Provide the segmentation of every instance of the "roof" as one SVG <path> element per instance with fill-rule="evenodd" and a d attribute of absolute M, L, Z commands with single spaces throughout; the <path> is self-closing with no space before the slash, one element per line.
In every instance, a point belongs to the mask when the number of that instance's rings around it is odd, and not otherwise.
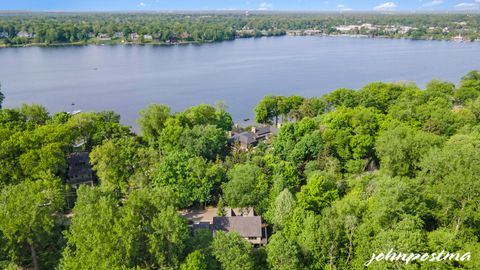
<path fill-rule="evenodd" d="M 231 137 L 231 141 L 235 142 L 238 141 L 239 141 L 244 144 L 252 144 L 256 142 L 257 142 L 256 135 L 250 132 L 241 132 L 243 133 L 236 134 Z"/>
<path fill-rule="evenodd" d="M 278 133 L 278 129 L 276 127 L 268 125 L 269 126 L 262 127 L 257 129 L 255 134 L 257 135 L 255 136 L 261 137 L 259 136 L 264 136 L 270 134 L 276 134 Z"/>
<path fill-rule="evenodd" d="M 262 237 L 262 224 L 260 216 L 233 216 L 229 217 L 213 217 L 213 227 L 215 230 L 219 230 L 227 232 L 231 232 L 233 231 L 239 233 L 242 237 L 246 238 L 251 237 Z"/>
<path fill-rule="evenodd" d="M 247 144 L 248 145 L 253 144 L 271 134 L 278 134 L 278 130 L 276 127 L 272 126 L 265 126 L 254 130 L 256 131 L 255 132 L 251 132 L 249 131 L 236 134 L 231 137 L 231 141 L 239 141 L 243 144 Z"/>
<path fill-rule="evenodd" d="M 69 178 L 71 178 L 75 176 L 84 175 L 89 175 L 93 173 L 91 166 L 89 162 L 89 153 L 87 152 L 76 152 L 78 153 L 73 153 L 68 156 L 68 166 L 69 164 L 68 174 Z"/>

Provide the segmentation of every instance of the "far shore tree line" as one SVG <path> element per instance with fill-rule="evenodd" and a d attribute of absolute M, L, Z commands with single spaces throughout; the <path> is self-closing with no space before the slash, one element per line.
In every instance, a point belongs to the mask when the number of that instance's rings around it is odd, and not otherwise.
<path fill-rule="evenodd" d="M 480 14 L 363 14 L 358 13 L 340 14 L 336 13 L 328 14 L 302 13 L 281 14 L 250 12 L 237 12 L 226 13 L 216 12 L 171 14 L 167 13 L 5 13 L 0 13 L 0 45 L 5 46 L 72 44 L 95 44 L 154 43 L 158 44 L 187 43 L 200 43 L 230 40 L 237 38 L 286 35 L 291 30 L 292 34 L 359 35 L 375 37 L 446 40 L 456 39 L 464 41 L 472 41 L 480 39 Z"/>

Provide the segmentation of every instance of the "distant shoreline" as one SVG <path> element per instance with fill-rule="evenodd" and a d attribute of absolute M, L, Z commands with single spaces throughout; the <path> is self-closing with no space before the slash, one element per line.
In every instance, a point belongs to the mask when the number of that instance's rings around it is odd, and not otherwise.
<path fill-rule="evenodd" d="M 44 47 L 53 47 L 76 46 L 87 46 L 91 45 L 96 46 L 105 46 L 132 45 L 149 46 L 147 45 L 158 46 L 166 46 L 189 45 L 197 45 L 219 43 L 243 39 L 259 38 L 268 37 L 266 38 L 275 37 L 284 37 L 292 35 L 286 35 L 251 37 L 239 37 L 231 40 L 213 41 L 202 41 L 204 42 L 194 41 L 166 42 L 123 42 L 115 40 L 108 40 L 108 42 L 81 42 L 59 43 L 48 44 L 44 43 L 15 44 L 5 45 L 7 44 L 0 44 L 0 49 L 3 48 Z M 345 37 L 354 38 L 377 39 L 405 40 L 420 41 L 442 41 L 458 43 L 471 43 L 480 42 L 480 40 L 467 40 L 457 41 L 449 39 L 422 38 L 418 39 L 403 37 L 374 36 L 347 34 L 320 34 L 318 35 L 297 35 L 291 37 Z"/>

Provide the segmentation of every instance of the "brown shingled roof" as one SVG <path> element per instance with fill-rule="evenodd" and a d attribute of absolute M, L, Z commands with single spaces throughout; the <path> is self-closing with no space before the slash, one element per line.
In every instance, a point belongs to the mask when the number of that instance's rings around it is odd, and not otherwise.
<path fill-rule="evenodd" d="M 219 230 L 227 232 L 231 232 L 234 231 L 240 234 L 243 238 L 254 237 L 262 237 L 262 225 L 260 216 L 234 216 L 230 217 L 213 217 L 213 227 L 215 230 Z"/>

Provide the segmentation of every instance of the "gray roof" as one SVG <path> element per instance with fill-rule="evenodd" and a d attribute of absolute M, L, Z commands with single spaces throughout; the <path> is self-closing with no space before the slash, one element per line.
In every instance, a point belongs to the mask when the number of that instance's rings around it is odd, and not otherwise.
<path fill-rule="evenodd" d="M 73 153 L 68 156 L 68 166 L 69 164 L 68 173 L 68 177 L 70 181 L 79 177 L 88 178 L 93 177 L 93 171 L 89 162 L 89 153 L 87 152 L 75 152 L 77 153 Z M 90 179 L 86 179 L 84 180 L 88 180 Z"/>
<path fill-rule="evenodd" d="M 269 135 L 272 134 L 278 134 L 278 130 L 276 127 L 272 126 L 266 126 L 256 129 L 255 133 L 251 132 L 244 132 L 236 134 L 231 137 L 231 141 L 236 142 L 234 141 L 239 141 L 243 144 L 251 145 L 263 139 Z"/>
<path fill-rule="evenodd" d="M 257 140 L 255 134 L 254 134 L 250 132 L 241 132 L 243 133 L 236 134 L 230 138 L 234 142 L 239 141 L 244 144 L 252 144 L 256 142 Z"/>
<path fill-rule="evenodd" d="M 268 125 L 269 126 L 262 127 L 257 129 L 256 133 L 255 133 L 257 137 L 265 136 L 271 134 L 276 134 L 278 133 L 278 129 L 276 127 Z"/>
<path fill-rule="evenodd" d="M 233 231 L 239 233 L 242 237 L 246 238 L 251 237 L 262 237 L 262 224 L 260 216 L 234 216 L 230 217 L 213 217 L 213 226 L 214 230 L 219 230 L 227 232 L 231 232 Z"/>

